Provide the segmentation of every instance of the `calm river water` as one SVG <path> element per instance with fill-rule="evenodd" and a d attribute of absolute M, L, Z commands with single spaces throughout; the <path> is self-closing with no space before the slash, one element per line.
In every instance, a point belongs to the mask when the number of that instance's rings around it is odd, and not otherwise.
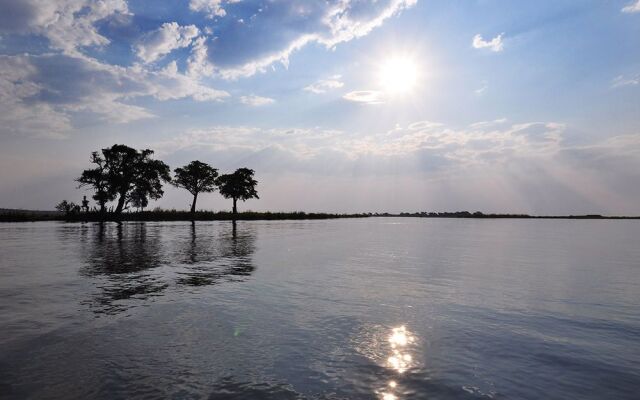
<path fill-rule="evenodd" d="M 0 224 L 0 397 L 10 399 L 36 398 L 119 399 L 141 398 L 208 399 L 640 399 L 640 223 L 636 221 L 422 219 L 410 218 L 371 218 L 326 221 L 238 222 L 235 230 L 230 222 L 93 224 L 43 223 Z"/>

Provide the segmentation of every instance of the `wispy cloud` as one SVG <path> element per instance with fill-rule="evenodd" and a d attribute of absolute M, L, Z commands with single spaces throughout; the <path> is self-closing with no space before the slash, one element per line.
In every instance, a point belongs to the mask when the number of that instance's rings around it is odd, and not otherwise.
<path fill-rule="evenodd" d="M 504 47 L 502 38 L 503 38 L 504 33 L 502 33 L 488 41 L 483 39 L 482 34 L 476 34 L 473 38 L 472 44 L 474 48 L 479 49 L 488 49 L 494 52 L 498 52 L 502 51 Z"/>
<path fill-rule="evenodd" d="M 623 7 L 621 11 L 625 13 L 636 13 L 640 12 L 640 0 L 636 0 L 635 2 L 629 4 L 624 7 Z"/>
<path fill-rule="evenodd" d="M 484 95 L 488 88 L 488 82 L 486 81 L 482 81 L 480 87 L 474 90 L 474 93 L 479 96 Z"/>
<path fill-rule="evenodd" d="M 250 95 L 242 96 L 240 98 L 240 102 L 246 105 L 248 105 L 256 107 L 272 104 L 276 101 L 275 100 L 271 98 L 254 95 Z"/>
<path fill-rule="evenodd" d="M 486 121 L 480 121 L 470 124 L 469 127 L 475 129 L 479 129 L 479 128 L 483 129 L 494 128 L 507 122 L 507 118 L 500 118 L 498 119 Z"/>
<path fill-rule="evenodd" d="M 399 125 L 392 130 L 369 134 L 348 133 L 343 131 L 317 128 L 297 129 L 263 129 L 255 127 L 238 127 L 218 126 L 203 130 L 197 130 L 174 138 L 167 142 L 160 143 L 157 147 L 170 152 L 191 148 L 210 148 L 216 151 L 224 151 L 233 149 L 254 152 L 260 152 L 273 147 L 285 149 L 298 159 L 316 157 L 324 153 L 339 153 L 348 159 L 353 160 L 363 157 L 386 158 L 392 156 L 402 157 L 427 151 L 429 155 L 459 166 L 480 163 L 492 163 L 519 156 L 530 156 L 555 153 L 560 149 L 563 133 L 566 129 L 563 124 L 551 122 L 531 122 L 507 125 L 505 119 L 472 124 L 462 129 L 454 129 L 443 124 L 430 121 L 418 121 L 405 126 Z"/>
<path fill-rule="evenodd" d="M 334 75 L 326 79 L 319 80 L 303 89 L 307 91 L 318 94 L 321 94 L 331 90 L 340 88 L 344 86 L 344 83 L 340 80 L 342 75 Z"/>
<path fill-rule="evenodd" d="M 348 101 L 369 104 L 381 104 L 385 102 L 383 97 L 383 93 L 379 91 L 371 90 L 363 90 L 359 91 L 353 91 L 345 94 L 342 98 Z"/>
<path fill-rule="evenodd" d="M 368 35 L 371 31 L 380 26 L 389 18 L 416 4 L 417 0 L 345 0 L 330 2 L 306 2 L 287 0 L 278 2 L 271 2 L 268 7 L 261 8 L 250 18 L 251 24 L 240 23 L 210 43 L 211 51 L 210 56 L 212 62 L 217 65 L 221 77 L 228 79 L 235 79 L 266 71 L 269 66 L 280 63 L 286 67 L 292 53 L 312 43 L 318 43 L 330 49 L 339 44 Z"/>
<path fill-rule="evenodd" d="M 640 74 L 634 74 L 636 75 L 628 76 L 620 75 L 614 78 L 611 85 L 614 88 L 625 86 L 634 86 L 640 84 Z"/>

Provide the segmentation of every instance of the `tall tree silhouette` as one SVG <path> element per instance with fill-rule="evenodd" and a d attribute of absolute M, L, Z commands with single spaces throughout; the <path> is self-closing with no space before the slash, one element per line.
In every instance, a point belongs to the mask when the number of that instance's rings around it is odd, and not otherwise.
<path fill-rule="evenodd" d="M 234 173 L 222 175 L 216 179 L 219 187 L 220 194 L 226 198 L 233 198 L 233 215 L 237 214 L 237 200 L 239 199 L 243 201 L 253 198 L 259 198 L 256 189 L 257 181 L 253 178 L 254 172 L 252 169 L 244 168 L 239 168 Z"/>
<path fill-rule="evenodd" d="M 109 148 L 102 149 L 102 156 L 95 151 L 92 155 L 92 162 L 99 166 L 95 169 L 85 170 L 78 180 L 83 185 L 92 185 L 96 190 L 94 197 L 104 210 L 105 202 L 118 199 L 115 213 L 120 214 L 130 200 L 134 200 L 136 205 L 147 204 L 149 198 L 158 199 L 163 195 L 162 182 L 171 180 L 169 167 L 162 161 L 152 159 L 153 151 L 148 149 L 140 151 L 124 145 L 116 144 Z M 102 203 L 100 199 L 106 199 Z"/>
<path fill-rule="evenodd" d="M 178 187 L 183 188 L 190 192 L 193 196 L 193 199 L 190 212 L 194 213 L 196 209 L 196 205 L 198 194 L 202 192 L 213 192 L 216 188 L 216 179 L 218 176 L 218 170 L 205 163 L 195 160 L 185 166 L 174 169 L 175 175 L 172 184 Z"/>

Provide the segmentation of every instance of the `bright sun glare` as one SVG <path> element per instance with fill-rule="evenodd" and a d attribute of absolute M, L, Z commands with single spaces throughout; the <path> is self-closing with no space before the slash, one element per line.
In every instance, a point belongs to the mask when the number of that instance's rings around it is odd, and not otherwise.
<path fill-rule="evenodd" d="M 418 80 L 418 69 L 415 61 L 407 57 L 394 57 L 389 59 L 381 65 L 379 72 L 380 83 L 385 91 L 391 94 L 405 94 L 409 92 L 415 87 Z"/>

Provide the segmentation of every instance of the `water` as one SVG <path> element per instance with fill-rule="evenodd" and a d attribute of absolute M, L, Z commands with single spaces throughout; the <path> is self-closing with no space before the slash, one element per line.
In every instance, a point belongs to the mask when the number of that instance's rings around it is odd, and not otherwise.
<path fill-rule="evenodd" d="M 135 398 L 292 399 L 636 399 L 640 398 L 640 223 L 633 221 L 399 219 L 375 218 L 350 220 L 275 222 L 239 222 L 234 230 L 231 222 L 167 223 L 86 224 L 46 223 L 0 224 L 0 398 L 38 398 L 120 399 Z"/>

